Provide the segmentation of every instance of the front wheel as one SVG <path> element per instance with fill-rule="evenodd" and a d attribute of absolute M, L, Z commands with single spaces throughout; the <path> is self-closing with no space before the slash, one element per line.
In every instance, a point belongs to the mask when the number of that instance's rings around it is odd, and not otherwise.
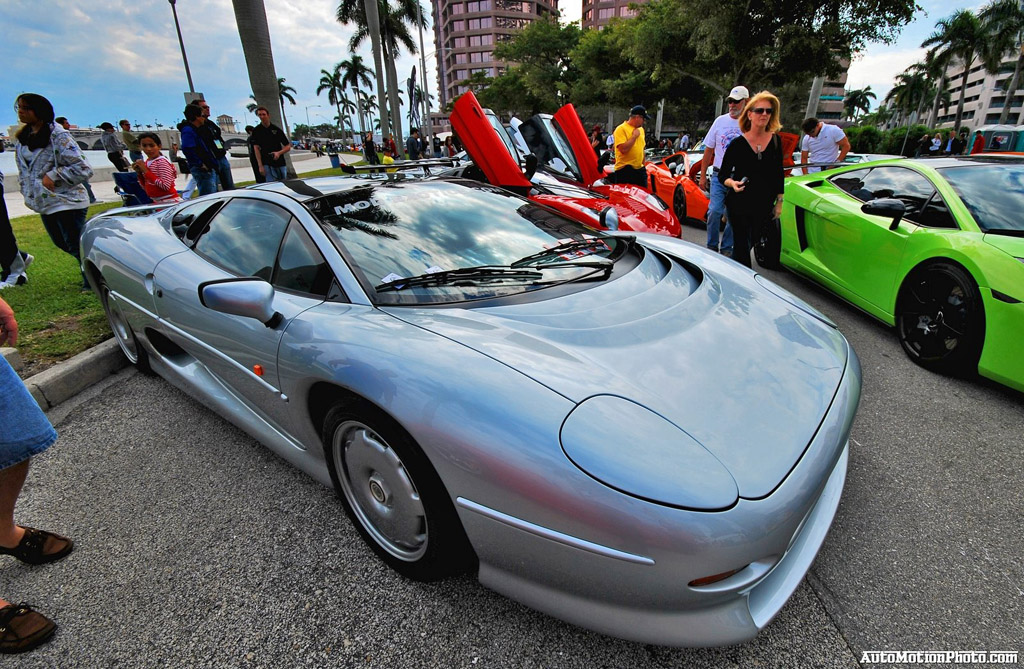
<path fill-rule="evenodd" d="M 677 184 L 673 193 L 673 211 L 679 224 L 681 229 L 687 220 L 687 205 L 685 192 L 682 186 Z"/>
<path fill-rule="evenodd" d="M 145 374 L 153 374 L 146 349 L 139 342 L 131 327 L 119 301 L 111 292 L 105 283 L 101 283 L 99 287 L 102 304 L 110 327 L 116 340 L 129 362 Z"/>
<path fill-rule="evenodd" d="M 781 228 L 779 219 L 767 219 L 760 227 L 755 239 L 754 252 L 758 265 L 767 269 L 778 269 L 782 266 L 780 261 L 781 249 Z"/>
<path fill-rule="evenodd" d="M 328 412 L 324 425 L 323 438 L 326 458 L 332 480 L 349 516 L 363 539 L 385 563 L 408 578 L 421 581 L 429 581 L 464 572 L 472 567 L 475 558 L 453 505 L 439 477 L 426 457 L 406 432 L 383 412 L 366 402 L 352 401 L 338 404 Z"/>
<path fill-rule="evenodd" d="M 937 262 L 913 273 L 902 287 L 897 304 L 896 326 L 901 344 L 909 357 L 918 364 L 932 371 L 948 374 L 976 372 L 984 337 L 984 310 L 977 286 L 969 274 L 958 266 L 945 262 Z"/>

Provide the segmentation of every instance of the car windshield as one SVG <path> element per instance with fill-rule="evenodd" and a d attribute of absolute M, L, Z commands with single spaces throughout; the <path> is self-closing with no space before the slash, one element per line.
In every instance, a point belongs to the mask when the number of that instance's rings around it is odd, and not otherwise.
<path fill-rule="evenodd" d="M 998 232 L 1011 233 L 1024 231 L 1024 219 L 1019 215 L 1024 206 L 1024 164 L 984 164 L 952 167 L 939 169 L 940 174 L 949 182 L 964 203 L 983 232 Z"/>
<path fill-rule="evenodd" d="M 626 250 L 622 238 L 610 237 L 502 189 L 473 181 L 435 181 L 374 183 L 307 201 L 306 205 L 336 242 L 371 298 L 382 304 L 448 303 L 508 296 L 568 282 L 608 278 L 606 258 L 616 259 Z M 598 240 L 593 244 L 578 245 L 531 263 L 530 258 L 548 249 L 580 240 Z"/>

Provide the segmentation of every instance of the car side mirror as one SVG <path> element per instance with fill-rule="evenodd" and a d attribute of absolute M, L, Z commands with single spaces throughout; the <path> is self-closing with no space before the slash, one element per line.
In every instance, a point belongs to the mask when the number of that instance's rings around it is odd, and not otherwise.
<path fill-rule="evenodd" d="M 270 329 L 276 327 L 282 320 L 282 315 L 274 310 L 273 305 L 275 290 L 271 284 L 261 279 L 230 279 L 203 283 L 198 288 L 200 301 L 204 306 L 214 311 L 258 320 Z"/>
<path fill-rule="evenodd" d="M 531 180 L 537 170 L 538 164 L 538 159 L 536 155 L 531 153 L 525 156 L 525 168 L 524 175 L 527 180 Z"/>
<path fill-rule="evenodd" d="M 602 210 L 600 214 L 599 219 L 601 226 L 608 230 L 615 231 L 619 229 L 619 217 L 616 209 L 610 206 Z"/>
<path fill-rule="evenodd" d="M 889 227 L 890 230 L 896 230 L 906 211 L 905 205 L 901 200 L 893 198 L 880 198 L 864 203 L 861 207 L 861 211 L 866 214 L 885 217 L 893 219 Z"/>

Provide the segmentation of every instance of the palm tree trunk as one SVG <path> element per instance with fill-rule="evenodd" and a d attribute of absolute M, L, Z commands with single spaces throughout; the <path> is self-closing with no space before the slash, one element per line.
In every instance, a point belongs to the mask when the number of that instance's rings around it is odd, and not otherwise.
<path fill-rule="evenodd" d="M 398 96 L 399 87 L 394 55 L 391 51 L 389 45 L 385 44 L 386 65 L 388 88 L 388 98 L 391 115 L 390 117 L 396 148 L 400 154 L 404 153 L 404 141 L 402 127 L 400 104 Z"/>
<path fill-rule="evenodd" d="M 1003 110 L 1001 113 L 999 123 L 1006 124 L 1008 119 L 1014 95 L 1016 92 L 1019 80 L 1019 76 L 1024 62 L 1024 44 L 1022 44 L 1020 53 L 1016 63 L 1014 72 L 1008 85 Z"/>
<path fill-rule="evenodd" d="M 365 11 L 368 31 L 371 38 L 377 88 L 379 112 L 381 120 L 381 130 L 382 136 L 386 134 L 388 128 L 385 113 L 384 93 L 385 89 L 382 65 L 382 48 L 380 34 L 379 5 L 376 0 L 364 0 Z"/>
<path fill-rule="evenodd" d="M 973 60 L 973 57 L 969 62 L 965 60 L 965 65 L 962 80 L 961 89 L 957 106 L 953 132 L 959 132 L 963 113 L 963 109 L 968 77 Z"/>
<path fill-rule="evenodd" d="M 280 125 L 284 117 L 282 105 L 273 103 L 280 100 L 280 91 L 273 58 L 268 24 L 263 0 L 232 0 L 232 2 L 251 86 L 257 102 L 267 107 L 270 113 L 271 121 Z M 294 178 L 295 172 L 291 162 L 290 153 L 285 153 L 288 175 Z"/>
<path fill-rule="evenodd" d="M 936 91 L 936 94 L 931 112 L 929 117 L 928 128 L 934 128 L 937 122 L 939 107 L 943 91 L 945 87 L 945 73 L 939 78 L 939 84 Z"/>

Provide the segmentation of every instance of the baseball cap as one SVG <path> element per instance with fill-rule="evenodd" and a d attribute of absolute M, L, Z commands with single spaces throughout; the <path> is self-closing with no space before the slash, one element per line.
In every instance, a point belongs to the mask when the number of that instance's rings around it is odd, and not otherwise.
<path fill-rule="evenodd" d="M 646 109 L 643 105 L 635 105 L 630 111 L 630 116 L 640 115 L 649 120 L 650 116 L 647 114 Z"/>
<path fill-rule="evenodd" d="M 728 96 L 728 99 L 738 101 L 750 98 L 748 90 L 745 86 L 737 86 L 732 88 Z"/>

